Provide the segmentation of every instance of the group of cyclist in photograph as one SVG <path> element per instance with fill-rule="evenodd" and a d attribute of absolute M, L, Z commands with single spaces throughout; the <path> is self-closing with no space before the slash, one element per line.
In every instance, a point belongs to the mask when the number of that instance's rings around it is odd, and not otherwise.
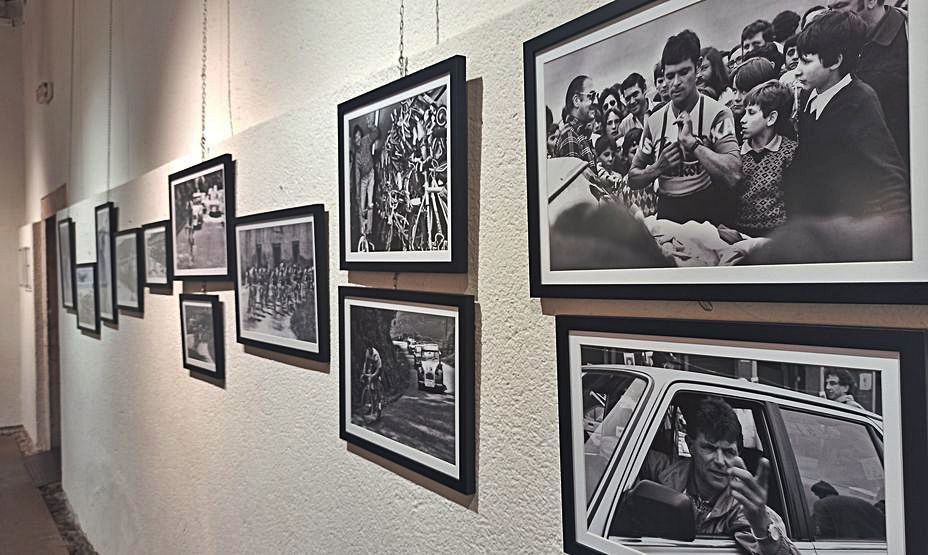
<path fill-rule="evenodd" d="M 260 319 L 266 316 L 280 317 L 292 314 L 300 304 L 304 302 L 308 296 L 314 294 L 314 269 L 291 262 L 281 262 L 276 266 L 253 265 L 246 270 L 244 276 L 244 286 L 248 289 L 247 316 L 252 319 Z"/>

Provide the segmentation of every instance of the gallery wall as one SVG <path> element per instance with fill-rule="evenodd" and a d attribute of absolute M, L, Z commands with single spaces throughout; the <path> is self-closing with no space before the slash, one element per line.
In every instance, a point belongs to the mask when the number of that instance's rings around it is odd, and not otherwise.
<path fill-rule="evenodd" d="M 23 134 L 22 97 L 22 29 L 0 28 L 0 84 L 0 291 L 4 292 L 5 302 L 0 303 L 0 321 L 19 322 L 19 226 L 23 224 L 24 192 L 23 156 L 22 138 Z M 10 325 L 0 336 L 0 385 L 0 427 L 21 424 L 19 349 L 20 351 L 18 325 Z"/>
<path fill-rule="evenodd" d="M 211 156 L 229 152 L 237 161 L 237 215 L 323 202 L 330 213 L 331 300 L 339 285 L 352 284 L 473 294 L 477 302 L 477 352 L 478 494 L 463 498 L 364 452 L 348 448 L 338 437 L 338 332 L 332 327 L 332 365 L 308 364 L 246 350 L 234 341 L 234 299 L 230 289 L 217 289 L 225 305 L 227 376 L 224 389 L 190 377 L 181 367 L 177 292 L 199 292 L 200 284 L 176 282 L 173 296 L 147 294 L 144 319 L 123 315 L 117 328 L 104 326 L 98 338 L 77 331 L 72 312 L 60 312 L 63 486 L 85 532 L 100 553 L 331 552 L 560 552 L 561 511 L 553 314 L 591 314 L 914 327 L 928 327 L 928 309 L 912 306 L 858 306 L 680 302 L 540 300 L 529 298 L 526 210 L 522 43 L 604 2 L 442 3 L 441 43 L 434 46 L 434 2 L 408 0 L 407 40 L 411 71 L 459 53 L 467 56 L 470 149 L 470 273 L 462 276 L 338 272 L 336 104 L 397 77 L 398 2 L 305 3 L 297 0 L 274 3 L 231 1 L 232 127 L 228 117 L 224 2 L 211 1 L 207 132 Z M 33 117 L 27 146 L 29 218 L 38 218 L 37 199 L 60 182 L 69 181 L 70 208 L 60 213 L 77 221 L 77 263 L 93 261 L 93 207 L 109 199 L 117 204 L 122 229 L 167 218 L 167 174 L 199 161 L 200 4 L 195 2 L 116 2 L 110 189 L 106 187 L 107 0 L 79 2 L 75 51 L 74 135 L 68 140 L 55 117 Z M 66 2 L 29 2 L 36 25 L 25 32 L 48 34 L 28 40 L 23 62 L 29 75 L 62 74 L 70 43 L 48 42 L 52 29 L 71 29 Z M 54 155 L 47 141 L 73 147 L 71 164 Z M 913 52 L 928 52 L 928 37 L 912 34 Z M 928 20 L 925 7 L 915 4 L 912 25 Z"/>

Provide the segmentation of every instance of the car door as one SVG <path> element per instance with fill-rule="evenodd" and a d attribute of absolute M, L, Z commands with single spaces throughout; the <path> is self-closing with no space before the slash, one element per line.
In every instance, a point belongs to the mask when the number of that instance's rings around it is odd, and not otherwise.
<path fill-rule="evenodd" d="M 634 444 L 635 451 L 628 464 L 628 471 L 623 474 L 619 491 L 614 497 L 605 532 L 610 542 L 630 547 L 647 554 L 710 554 L 740 555 L 744 553 L 733 538 L 721 536 L 697 536 L 694 541 L 677 541 L 660 538 L 639 538 L 615 536 L 611 532 L 620 527 L 616 523 L 621 496 L 634 485 L 648 455 L 659 444 L 663 450 L 678 450 L 675 456 L 688 457 L 682 451 L 686 449 L 679 431 L 673 427 L 674 409 L 683 397 L 708 396 L 721 397 L 734 408 L 742 425 L 745 448 L 741 454 L 753 473 L 762 455 L 771 462 L 770 490 L 767 504 L 782 517 L 795 547 L 804 555 L 815 555 L 816 551 L 801 526 L 790 526 L 790 517 L 787 510 L 786 492 L 783 486 L 782 454 L 778 453 L 770 434 L 770 398 L 752 391 L 690 382 L 677 382 L 668 386 L 653 411 L 649 411 L 649 419 L 641 423 L 647 425 L 641 436 L 642 440 Z"/>
<path fill-rule="evenodd" d="M 798 518 L 805 518 L 817 555 L 886 555 L 888 551 L 886 539 L 885 498 L 882 434 L 881 429 L 872 421 L 856 413 L 813 409 L 790 403 L 778 406 L 782 426 L 777 435 L 785 435 L 795 464 L 789 472 L 793 490 L 800 498 Z"/>

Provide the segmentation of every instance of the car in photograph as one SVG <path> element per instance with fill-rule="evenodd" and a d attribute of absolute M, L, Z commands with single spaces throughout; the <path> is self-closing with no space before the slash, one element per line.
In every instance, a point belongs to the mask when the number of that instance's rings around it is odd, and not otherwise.
<path fill-rule="evenodd" d="M 417 357 L 417 366 L 418 386 L 420 390 L 426 390 L 442 393 L 446 391 L 447 387 L 444 382 L 444 369 L 441 360 L 441 352 L 437 344 L 423 344 L 416 347 L 421 352 Z"/>
<path fill-rule="evenodd" d="M 720 397 L 734 409 L 743 430 L 739 454 L 752 474 L 756 474 L 760 460 L 765 457 L 771 465 L 767 505 L 783 519 L 788 537 L 802 555 L 824 554 L 887 555 L 883 453 L 883 423 L 881 415 L 796 391 L 723 376 L 661 368 L 618 365 L 585 365 L 582 369 L 582 424 L 573 437 L 576 443 L 582 428 L 583 470 L 574 469 L 575 489 L 585 488 L 585 508 L 576 494 L 575 514 L 585 515 L 586 529 L 591 534 L 646 554 L 743 554 L 733 537 L 696 535 L 693 502 L 685 494 L 639 478 L 646 456 L 656 451 L 673 460 L 690 459 L 685 441 L 686 413 L 703 397 Z"/>

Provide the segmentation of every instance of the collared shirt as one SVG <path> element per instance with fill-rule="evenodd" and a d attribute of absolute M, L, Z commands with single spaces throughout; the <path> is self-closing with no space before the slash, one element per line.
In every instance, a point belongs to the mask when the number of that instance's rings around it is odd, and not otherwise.
<path fill-rule="evenodd" d="M 555 152 L 555 157 L 571 157 L 583 159 L 589 163 L 592 167 L 595 163 L 595 156 L 590 139 L 584 132 L 584 125 L 574 115 L 568 115 L 564 122 L 565 124 L 558 138 L 557 145 Z"/>
<path fill-rule="evenodd" d="M 760 544 L 754 534 L 740 504 L 732 495 L 730 489 L 726 488 L 709 508 L 707 512 L 699 512 L 696 524 L 696 533 L 703 535 L 721 535 L 732 537 L 744 550 L 753 555 L 779 555 L 783 554 L 800 555 L 798 551 L 787 536 L 782 518 L 774 511 L 767 506 L 767 514 L 772 526 L 776 528 L 780 537 L 779 541 L 768 544 Z M 651 451 L 647 454 L 640 478 L 654 481 L 686 495 L 692 499 L 696 497 L 694 493 L 687 491 L 691 480 L 691 475 L 694 463 L 692 459 L 684 458 L 674 461 L 666 454 L 656 451 Z"/>
<path fill-rule="evenodd" d="M 856 408 L 863 409 L 865 408 L 857 402 L 852 395 L 848 394 L 842 396 L 834 400 L 843 404 Z"/>
<path fill-rule="evenodd" d="M 644 122 L 636 117 L 630 112 L 620 123 L 618 129 L 618 135 L 624 137 L 629 132 L 634 129 L 644 129 Z"/>
<path fill-rule="evenodd" d="M 846 87 L 851 83 L 851 75 L 847 73 L 844 77 L 825 91 L 821 93 L 815 90 L 811 91 L 808 101 L 807 108 L 814 116 L 816 120 L 818 120 L 828 104 L 836 94 Z"/>
<path fill-rule="evenodd" d="M 774 153 L 779 152 L 783 137 L 777 134 L 764 146 L 760 148 L 755 148 L 750 145 L 750 140 L 745 140 L 741 147 L 741 154 L 744 155 L 748 154 L 751 150 L 760 153 L 766 150 Z"/>

